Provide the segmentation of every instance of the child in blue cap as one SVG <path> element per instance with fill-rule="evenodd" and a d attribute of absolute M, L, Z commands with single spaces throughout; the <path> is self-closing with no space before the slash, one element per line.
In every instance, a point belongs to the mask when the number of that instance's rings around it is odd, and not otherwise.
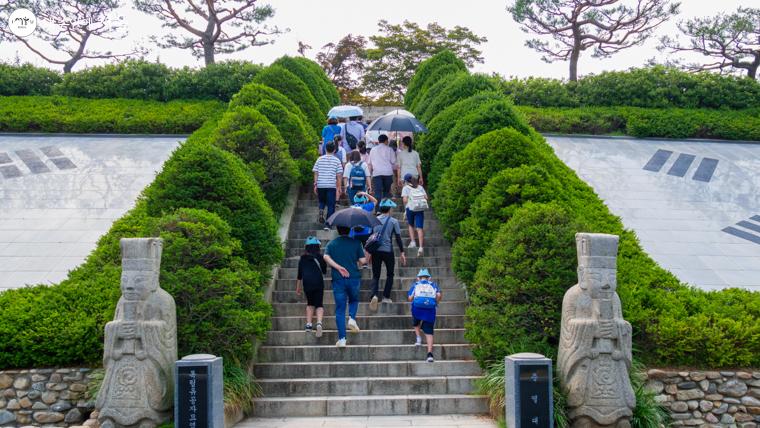
<path fill-rule="evenodd" d="M 307 299 L 305 332 L 309 332 L 313 331 L 312 320 L 315 310 L 317 319 L 316 330 L 316 337 L 321 337 L 323 329 L 322 323 L 324 310 L 323 307 L 324 279 L 323 275 L 326 274 L 327 266 L 320 249 L 320 240 L 313 236 L 308 236 L 305 242 L 305 250 L 299 260 L 296 287 L 296 294 L 300 297 L 302 286 Z"/>
<path fill-rule="evenodd" d="M 370 213 L 373 213 L 376 207 L 377 199 L 367 192 L 359 190 L 353 198 L 353 207 L 356 208 L 362 209 Z M 352 229 L 348 236 L 361 242 L 363 248 L 366 243 L 373 230 L 372 227 L 366 226 L 358 226 Z M 365 256 L 370 263 L 371 261 L 371 256 L 365 249 Z M 367 263 L 361 267 L 364 269 L 368 268 Z"/>
<path fill-rule="evenodd" d="M 427 362 L 434 362 L 433 349 L 433 342 L 434 328 L 436 313 L 436 307 L 442 297 L 442 293 L 438 285 L 434 282 L 430 281 L 431 275 L 428 269 L 422 267 L 417 275 L 417 280 L 412 285 L 408 293 L 408 299 L 412 305 L 411 310 L 416 337 L 415 345 L 418 347 L 422 344 L 421 334 L 420 330 L 425 333 L 427 348 Z"/>

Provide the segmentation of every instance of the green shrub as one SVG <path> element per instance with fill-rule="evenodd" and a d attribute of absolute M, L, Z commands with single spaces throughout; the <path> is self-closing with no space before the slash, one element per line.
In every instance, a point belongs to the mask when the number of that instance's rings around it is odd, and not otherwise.
<path fill-rule="evenodd" d="M 439 181 L 443 173 L 449 166 L 452 156 L 463 149 L 466 145 L 476 138 L 491 131 L 507 127 L 513 128 L 526 135 L 530 134 L 531 130 L 524 118 L 514 110 L 512 102 L 507 99 L 501 99 L 484 102 L 459 119 L 444 139 L 438 150 L 428 174 L 427 183 L 428 189 L 431 193 L 435 192 Z"/>
<path fill-rule="evenodd" d="M 45 95 L 50 95 L 54 85 L 61 81 L 61 77 L 58 73 L 43 67 L 36 67 L 30 64 L 16 65 L 18 66 L 0 63 L 0 96 L 17 96 L 30 95 L 34 96 Z"/>
<path fill-rule="evenodd" d="M 500 89 L 506 94 L 510 96 L 517 105 L 537 107 L 578 107 L 579 102 L 575 94 L 575 82 L 567 82 L 557 79 L 537 77 L 529 77 L 523 79 L 513 78 L 500 82 Z"/>
<path fill-rule="evenodd" d="M 264 298 L 262 276 L 251 268 L 244 256 L 240 242 L 232 237 L 230 226 L 218 216 L 203 210 L 189 209 L 180 209 L 175 213 L 167 215 L 156 221 L 153 234 L 164 239 L 164 256 L 161 261 L 167 265 L 161 272 L 161 286 L 174 297 L 177 309 L 178 341 L 180 355 L 203 353 L 212 353 L 232 362 L 247 362 L 254 358 L 254 337 L 263 341 L 270 326 L 271 307 Z"/>
<path fill-rule="evenodd" d="M 271 124 L 267 118 L 254 108 L 242 106 L 230 110 L 223 115 L 212 138 L 215 144 L 222 148 L 238 155 L 248 166 L 261 187 L 274 212 L 279 213 L 285 204 L 290 185 L 296 181 L 298 172 L 294 161 L 290 156 L 288 146 L 280 135 L 275 126 Z"/>
<path fill-rule="evenodd" d="M 127 60 L 119 63 L 92 67 L 77 72 L 64 74 L 61 82 L 55 86 L 54 93 L 58 95 L 87 98 L 131 98 L 161 101 L 166 100 L 166 88 L 172 76 L 172 72 L 166 65 L 140 60 Z"/>
<path fill-rule="evenodd" d="M 555 357 L 559 334 L 562 298 L 566 290 L 576 282 L 576 253 L 575 234 L 585 228 L 574 220 L 572 215 L 556 204 L 539 204 L 527 203 L 516 211 L 510 220 L 499 229 L 484 257 L 480 260 L 474 281 L 467 287 L 471 302 L 466 311 L 466 336 L 473 345 L 473 353 L 480 362 L 494 362 L 503 360 L 513 343 L 520 343 L 527 349 L 545 354 L 551 358 Z"/>
<path fill-rule="evenodd" d="M 165 103 L 154 101 L 119 99 L 101 99 L 97 100 L 54 96 L 15 96 L 13 97 L 0 97 L 0 132 L 56 132 L 79 133 L 137 133 L 180 134 L 189 133 L 200 127 L 208 118 L 218 115 L 224 107 L 219 101 L 173 101 Z"/>
<path fill-rule="evenodd" d="M 145 190 L 148 213 L 154 217 L 182 208 L 194 208 L 203 209 L 217 214 L 232 226 L 232 236 L 241 241 L 245 255 L 258 269 L 267 269 L 281 259 L 282 251 L 277 234 L 277 222 L 259 186 L 244 163 L 234 155 L 214 146 L 210 145 L 207 138 L 200 138 L 185 143 L 167 161 L 151 186 Z"/>
<path fill-rule="evenodd" d="M 281 104 L 289 111 L 299 116 L 304 123 L 309 126 L 309 130 L 314 133 L 317 132 L 310 126 L 308 118 L 301 108 L 297 106 L 294 102 L 277 90 L 265 85 L 258 83 L 251 83 L 244 86 L 232 99 L 229 104 L 230 109 L 240 106 L 258 107 L 261 102 L 267 100 L 275 101 Z"/>
<path fill-rule="evenodd" d="M 539 108 L 518 106 L 514 107 L 523 114 L 531 125 L 539 132 L 547 132 L 569 134 L 624 134 L 629 109 L 620 107 L 566 108 Z"/>
<path fill-rule="evenodd" d="M 469 215 L 470 205 L 490 179 L 502 169 L 540 162 L 550 148 L 543 143 L 535 141 L 512 128 L 504 128 L 481 136 L 472 141 L 461 151 L 454 155 L 450 167 L 445 171 L 432 203 L 446 236 L 453 238 L 460 236 L 459 223 Z"/>
<path fill-rule="evenodd" d="M 228 102 L 243 86 L 252 81 L 261 70 L 262 66 L 244 61 L 231 60 L 217 63 L 209 64 L 204 67 L 196 68 L 185 67 L 175 70 L 167 85 L 166 94 L 167 99 L 215 99 Z"/>
<path fill-rule="evenodd" d="M 459 278 L 469 284 L 473 279 L 478 263 L 488 248 L 493 236 L 501 226 L 510 220 L 515 211 L 527 202 L 546 203 L 560 197 L 564 190 L 561 182 L 549 174 L 543 166 L 534 164 L 504 169 L 495 174 L 475 199 L 470 209 L 470 214 L 460 225 L 461 235 L 454 243 L 452 250 L 452 267 Z"/>
<path fill-rule="evenodd" d="M 312 168 L 317 156 L 317 147 L 316 143 L 320 138 L 312 131 L 310 126 L 306 125 L 297 114 L 289 111 L 281 104 L 273 100 L 263 100 L 256 106 L 256 110 L 263 114 L 277 129 L 289 148 L 290 155 L 297 164 L 301 181 L 307 184 L 312 177 Z"/>
<path fill-rule="evenodd" d="M 309 91 L 307 86 L 294 74 L 282 67 L 277 65 L 271 65 L 258 74 L 253 82 L 264 84 L 280 92 L 300 107 L 303 112 L 307 116 L 307 120 L 311 127 L 316 131 L 321 129 L 325 120 L 326 112 L 322 112 L 317 102 Z"/>
<path fill-rule="evenodd" d="M 323 91 L 322 87 L 319 82 L 319 78 L 314 74 L 313 70 L 306 66 L 303 62 L 299 61 L 292 57 L 284 56 L 276 60 L 273 65 L 281 66 L 295 75 L 304 83 L 305 83 L 310 92 L 317 102 L 322 112 L 326 113 L 332 106 L 326 95 Z"/>
<path fill-rule="evenodd" d="M 317 78 L 320 86 L 327 100 L 330 104 L 330 106 L 338 106 L 341 102 L 340 96 L 336 87 L 319 64 L 307 58 L 301 57 L 292 57 L 293 61 L 301 64 L 310 70 Z"/>
<path fill-rule="evenodd" d="M 413 77 L 408 84 L 404 100 L 404 104 L 408 107 L 410 111 L 416 111 L 416 100 L 420 96 L 433 84 L 439 79 L 446 74 L 454 73 L 467 70 L 466 64 L 450 50 L 444 50 L 421 62 L 418 66 Z M 440 69 L 445 69 L 446 73 L 442 73 Z"/>
<path fill-rule="evenodd" d="M 504 99 L 503 95 L 494 91 L 489 91 L 485 92 L 480 92 L 468 98 L 458 101 L 445 109 L 434 118 L 427 124 L 428 132 L 419 135 L 415 146 L 419 153 L 421 158 L 422 166 L 423 171 L 429 172 L 433 161 L 443 140 L 463 116 L 474 110 L 480 105 L 488 101 Z"/>
<path fill-rule="evenodd" d="M 484 91 L 495 90 L 496 86 L 493 79 L 485 75 L 479 74 L 472 75 L 464 73 L 458 73 L 456 78 L 441 89 L 440 93 L 435 94 L 430 100 L 429 104 L 425 106 L 420 118 L 423 123 L 427 123 L 439 113 L 447 107 L 455 102 L 469 97 L 479 92 Z M 432 88 L 438 84 L 431 86 L 430 92 L 434 92 Z M 445 81 L 446 78 L 441 78 L 439 82 Z"/>
<path fill-rule="evenodd" d="M 468 72 L 464 71 L 458 73 L 442 75 L 435 83 L 431 84 L 427 91 L 419 95 L 417 98 L 416 110 L 412 111 L 419 120 L 421 120 L 424 113 L 431 104 L 434 98 L 438 96 L 443 90 L 445 88 L 458 78 L 462 76 L 469 76 Z M 429 120 L 422 123 L 429 123 Z"/>

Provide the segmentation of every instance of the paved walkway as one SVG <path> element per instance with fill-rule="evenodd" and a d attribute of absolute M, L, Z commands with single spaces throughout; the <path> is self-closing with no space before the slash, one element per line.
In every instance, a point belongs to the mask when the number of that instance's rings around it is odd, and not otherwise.
<path fill-rule="evenodd" d="M 137 196 L 150 183 L 182 137 L 159 137 L 0 135 L 0 290 L 22 287 L 26 284 L 53 283 L 65 278 L 68 271 L 81 264 L 94 248 L 98 239 L 109 230 L 113 222 L 134 206 Z"/>
<path fill-rule="evenodd" d="M 414 427 L 477 428 L 497 427 L 496 423 L 490 418 L 482 416 L 454 415 L 447 415 L 443 416 L 385 416 L 351 417 L 303 418 L 253 418 L 237 425 L 236 428 L 314 428 L 318 427 L 353 428 L 377 428 Z"/>
<path fill-rule="evenodd" d="M 760 144 L 722 142 L 646 140 L 627 138 L 546 137 L 559 157 L 596 191 L 613 213 L 621 217 L 624 225 L 636 232 L 644 249 L 662 266 L 684 281 L 706 290 L 739 287 L 760 292 L 760 168 Z"/>

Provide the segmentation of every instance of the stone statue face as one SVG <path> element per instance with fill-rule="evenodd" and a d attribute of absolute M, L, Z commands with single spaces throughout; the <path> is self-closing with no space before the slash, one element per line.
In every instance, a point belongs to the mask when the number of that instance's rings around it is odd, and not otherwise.
<path fill-rule="evenodd" d="M 156 290 L 158 285 L 157 276 L 153 271 L 123 271 L 121 279 L 121 288 L 122 294 L 127 301 L 139 301 L 146 300 L 152 292 Z"/>
<path fill-rule="evenodd" d="M 616 290 L 617 285 L 616 274 L 616 269 L 602 268 L 593 268 L 578 266 L 579 286 L 590 293 L 592 298 L 609 298 Z"/>

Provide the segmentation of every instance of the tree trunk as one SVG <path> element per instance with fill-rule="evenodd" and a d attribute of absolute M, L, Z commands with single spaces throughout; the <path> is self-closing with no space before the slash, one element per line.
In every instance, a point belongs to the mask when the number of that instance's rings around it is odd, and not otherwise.
<path fill-rule="evenodd" d="M 574 82 L 577 81 L 577 69 L 581 48 L 581 41 L 577 29 L 574 29 L 574 42 L 569 61 L 569 80 Z"/>
<path fill-rule="evenodd" d="M 758 70 L 760 67 L 760 54 L 755 55 L 755 59 L 752 63 L 747 69 L 747 76 L 753 79 L 757 79 L 757 74 Z"/>
<path fill-rule="evenodd" d="M 75 57 L 64 63 L 63 71 L 64 75 L 70 73 L 77 62 L 78 62 L 79 58 Z"/>
<path fill-rule="evenodd" d="M 214 46 L 213 42 L 209 39 L 204 38 L 202 42 L 204 54 L 205 65 L 215 64 L 214 50 Z"/>

